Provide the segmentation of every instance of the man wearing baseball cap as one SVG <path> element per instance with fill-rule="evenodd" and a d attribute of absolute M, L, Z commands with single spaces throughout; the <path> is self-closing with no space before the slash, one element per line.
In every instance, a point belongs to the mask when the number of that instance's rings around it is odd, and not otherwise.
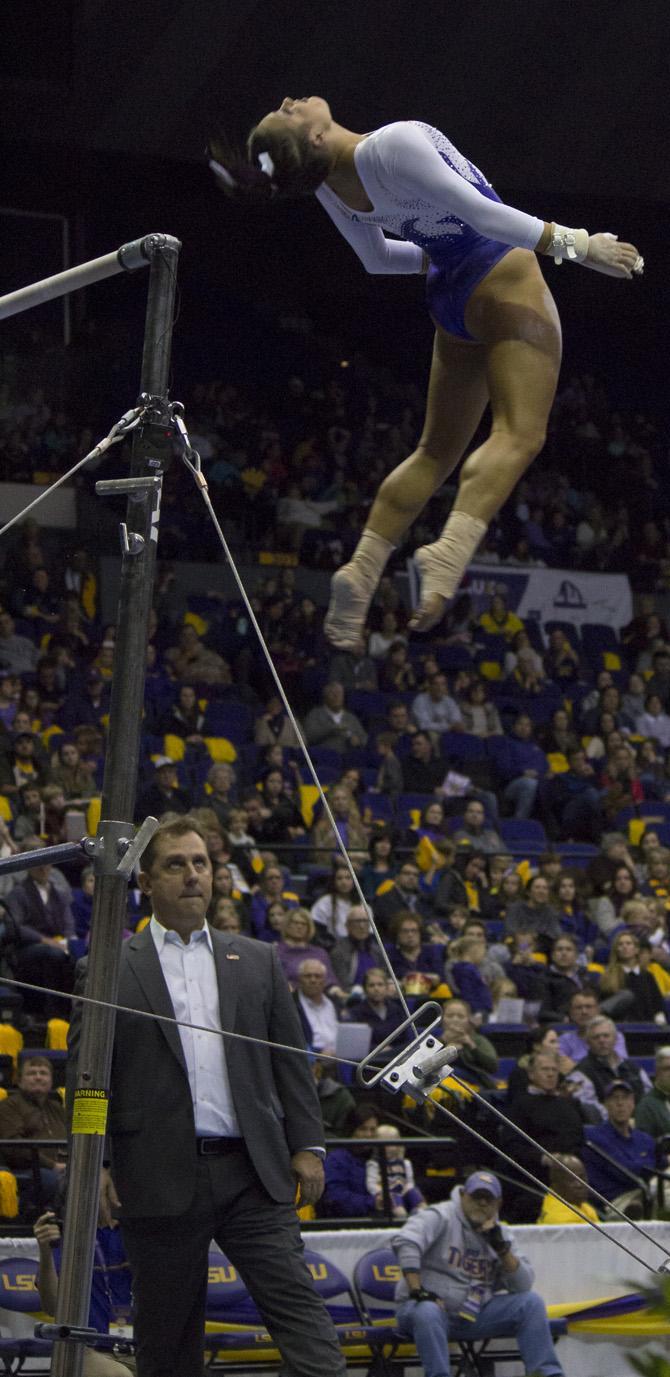
<path fill-rule="evenodd" d="M 497 1221 L 502 1193 L 498 1178 L 487 1170 L 473 1172 L 448 1201 L 436 1204 L 412 1216 L 391 1242 L 404 1276 L 396 1288 L 399 1330 L 414 1339 L 426 1377 L 450 1377 L 449 1340 L 477 1340 L 508 1335 L 516 1338 L 526 1373 L 546 1377 L 562 1377 L 562 1369 L 555 1354 L 543 1299 L 531 1289 L 534 1276 L 530 1263 L 517 1253 L 512 1232 Z"/>
<path fill-rule="evenodd" d="M 136 821 L 141 822 L 145 816 L 152 815 L 159 818 L 168 811 L 180 814 L 186 814 L 192 802 L 190 793 L 179 786 L 177 766 L 175 761 L 166 756 L 158 756 L 153 761 L 154 771 L 152 783 L 141 793 L 136 806 Z"/>
<path fill-rule="evenodd" d="M 605 1123 L 587 1126 L 584 1133 L 586 1144 L 583 1158 L 591 1186 L 619 1208 L 628 1211 L 631 1206 L 643 1206 L 642 1192 L 635 1184 L 635 1176 L 648 1182 L 657 1164 L 655 1143 L 652 1136 L 634 1126 L 635 1092 L 631 1083 L 624 1078 L 613 1078 L 603 1091 L 603 1102 L 607 1116 Z M 637 1210 L 635 1217 L 641 1217 Z"/>

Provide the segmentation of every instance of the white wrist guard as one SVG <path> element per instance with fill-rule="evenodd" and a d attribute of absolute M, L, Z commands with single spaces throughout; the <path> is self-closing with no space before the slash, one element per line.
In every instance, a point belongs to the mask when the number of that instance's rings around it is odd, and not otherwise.
<path fill-rule="evenodd" d="M 556 264 L 560 264 L 564 258 L 583 263 L 587 256 L 589 244 L 589 235 L 587 229 L 571 229 L 552 223 L 552 235 L 549 246 L 548 251 L 553 257 Z"/>

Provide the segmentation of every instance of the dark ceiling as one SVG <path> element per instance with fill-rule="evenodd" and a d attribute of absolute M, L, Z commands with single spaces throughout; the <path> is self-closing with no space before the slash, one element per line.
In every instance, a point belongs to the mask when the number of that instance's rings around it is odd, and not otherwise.
<path fill-rule="evenodd" d="M 500 186 L 535 193 L 542 203 L 528 207 L 543 215 L 554 192 L 667 201 L 667 62 L 670 49 L 670 5 L 658 0 L 428 0 L 417 6 L 400 0 L 152 0 L 4 0 L 0 12 L 0 40 L 5 57 L 0 89 L 3 99 L 3 141 L 48 141 L 83 149 L 188 160 L 200 157 L 207 129 L 216 118 L 238 134 L 285 94 L 326 94 L 340 121 L 360 131 L 395 118 L 422 118 L 443 128 Z"/>
<path fill-rule="evenodd" d="M 68 218 L 74 262 L 83 261 L 153 229 L 166 230 L 183 240 L 180 270 L 182 302 L 177 343 L 196 340 L 212 368 L 227 368 L 232 327 L 222 325 L 231 302 L 308 318 L 345 348 L 422 377 L 431 351 L 421 279 L 369 277 L 313 199 L 250 211 L 223 200 L 204 164 L 206 135 L 218 126 L 239 137 L 284 95 L 324 94 L 338 120 L 360 132 L 398 118 L 421 118 L 443 129 L 484 171 L 504 199 L 546 219 L 618 232 L 640 245 L 648 267 L 644 279 L 633 286 L 544 265 L 565 322 L 568 366 L 606 367 L 617 391 L 664 396 L 670 292 L 667 264 L 667 60 L 670 49 L 669 0 L 425 0 L 421 6 L 402 0 L 55 0 L 1 0 L 0 17 L 3 181 L 0 196 L 0 290 L 7 291 L 61 266 L 58 222 L 44 219 L 45 212 Z M 79 313 L 127 312 L 141 300 L 134 285 L 116 280 L 74 299 Z M 24 214 L 2 216 L 2 207 Z"/>

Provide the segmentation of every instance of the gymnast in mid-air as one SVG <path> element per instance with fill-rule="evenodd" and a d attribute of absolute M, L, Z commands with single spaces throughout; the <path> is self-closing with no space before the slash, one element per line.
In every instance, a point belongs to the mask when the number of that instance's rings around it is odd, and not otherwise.
<path fill-rule="evenodd" d="M 421 583 L 420 601 L 409 624 L 414 631 L 428 631 L 441 619 L 490 523 L 543 445 L 561 362 L 561 329 L 557 308 L 540 270 L 538 253 L 576 263 L 613 277 L 630 279 L 644 269 L 637 248 L 609 233 L 593 233 L 544 221 L 503 203 L 484 176 L 439 130 L 419 121 L 397 121 L 362 136 L 335 122 L 326 99 L 312 97 L 286 98 L 251 130 L 243 156 L 214 141 L 209 162 L 225 192 L 236 199 L 265 200 L 314 194 L 370 273 L 426 273 L 426 296 L 435 334 L 424 427 L 416 450 L 383 479 L 352 560 L 333 575 L 325 632 L 332 645 L 347 651 L 362 643 L 367 612 L 387 561 L 421 511 L 462 459 L 489 402 L 492 425 L 487 440 L 468 455 L 461 469 L 455 502 L 439 538 L 415 552 Z"/>

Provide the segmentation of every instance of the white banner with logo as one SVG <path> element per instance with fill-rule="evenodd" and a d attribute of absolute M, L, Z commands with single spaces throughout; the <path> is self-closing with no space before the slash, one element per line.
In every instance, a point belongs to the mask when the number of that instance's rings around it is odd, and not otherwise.
<path fill-rule="evenodd" d="M 633 619 L 632 595 L 628 576 L 621 574 L 586 573 L 579 571 L 476 563 L 470 565 L 458 593 L 470 594 L 473 602 L 473 615 L 478 616 L 487 609 L 493 593 L 503 593 L 510 610 L 516 613 L 522 620 L 571 622 L 578 626 L 587 623 L 607 625 L 618 631 Z M 410 559 L 407 564 L 411 604 L 417 606 L 419 582 L 414 560 Z"/>

